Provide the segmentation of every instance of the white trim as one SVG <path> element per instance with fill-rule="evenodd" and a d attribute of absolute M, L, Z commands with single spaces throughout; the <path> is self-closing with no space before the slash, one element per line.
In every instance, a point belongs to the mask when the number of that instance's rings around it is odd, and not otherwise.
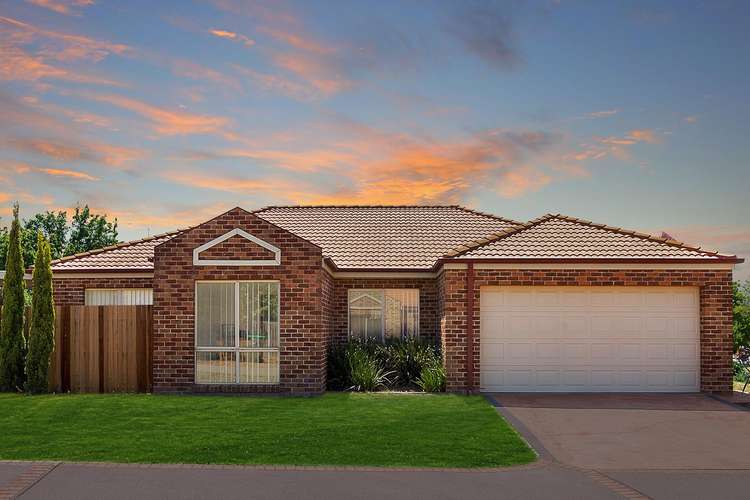
<path fill-rule="evenodd" d="M 239 228 L 236 228 L 208 242 L 201 245 L 193 250 L 193 265 L 198 266 L 257 266 L 280 265 L 281 261 L 281 250 L 277 247 L 265 241 L 250 234 Z M 208 260 L 199 258 L 200 253 L 221 243 L 235 236 L 240 236 L 274 253 L 274 259 L 252 260 Z"/>
<path fill-rule="evenodd" d="M 53 279 L 74 279 L 97 278 L 153 278 L 153 272 L 134 272 L 130 273 L 126 272 L 103 272 L 99 273 L 95 272 L 87 272 L 83 273 L 67 272 L 60 271 L 56 272 L 53 271 Z"/>
<path fill-rule="evenodd" d="M 734 266 L 732 264 L 720 263 L 698 263 L 694 264 L 632 263 L 474 263 L 474 269 L 613 269 L 617 270 L 622 269 L 667 270 L 692 270 L 696 269 L 717 270 L 732 270 Z"/>
<path fill-rule="evenodd" d="M 25 273 L 23 277 L 24 280 L 26 281 L 31 280 L 33 279 L 33 275 L 28 273 Z M 4 280 L 4 279 L 6 272 L 5 270 L 1 270 L 0 273 L 0 281 Z"/>
<path fill-rule="evenodd" d="M 333 278 L 340 279 L 352 278 L 359 279 L 397 279 L 401 278 L 406 279 L 431 279 L 437 277 L 437 273 L 429 272 L 380 272 L 374 271 L 372 272 L 336 272 L 330 273 Z"/>
<path fill-rule="evenodd" d="M 457 269 L 467 269 L 468 265 L 463 263 L 444 263 L 440 270 Z"/>
<path fill-rule="evenodd" d="M 194 384 L 203 386 L 216 385 L 260 386 L 265 385 L 280 385 L 281 347 L 281 291 L 280 280 L 194 280 L 194 314 L 193 318 L 194 328 Z M 239 287 L 241 283 L 277 283 L 279 287 L 277 295 L 277 307 L 278 317 L 277 322 L 279 330 L 278 346 L 274 348 L 244 348 L 239 345 L 240 316 L 239 305 Z M 197 286 L 201 283 L 234 283 L 235 317 L 235 346 L 229 349 L 225 347 L 199 347 L 197 342 L 198 338 L 197 331 Z M 216 383 L 197 381 L 197 352 L 230 352 L 235 354 L 235 381 Z M 239 382 L 240 370 L 240 354 L 244 352 L 269 352 L 278 354 L 278 362 L 276 368 L 276 383 L 264 382 Z"/>

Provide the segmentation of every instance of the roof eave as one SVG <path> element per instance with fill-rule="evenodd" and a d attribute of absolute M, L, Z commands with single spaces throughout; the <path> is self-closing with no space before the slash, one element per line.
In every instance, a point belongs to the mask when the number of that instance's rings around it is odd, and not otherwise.
<path fill-rule="evenodd" d="M 713 263 L 736 264 L 743 263 L 744 259 L 733 256 L 720 256 L 693 258 L 563 258 L 559 257 L 545 258 L 520 258 L 516 257 L 512 258 L 502 257 L 460 257 L 444 257 L 438 260 L 436 265 L 448 262 L 457 263 L 568 263 L 643 263 L 664 264 L 668 263 L 677 264 L 704 264 Z"/>

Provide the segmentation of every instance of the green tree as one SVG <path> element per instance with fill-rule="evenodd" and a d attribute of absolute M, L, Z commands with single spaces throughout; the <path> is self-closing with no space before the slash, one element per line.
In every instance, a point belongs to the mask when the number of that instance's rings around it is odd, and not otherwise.
<path fill-rule="evenodd" d="M 22 260 L 21 237 L 21 229 L 18 217 L 18 203 L 13 205 L 13 220 L 9 234 L 7 255 L 6 270 L 3 286 L 3 301 L 2 316 L 0 322 L 0 390 L 16 390 L 23 387 L 24 372 L 25 342 L 23 330 L 24 312 L 24 269 Z"/>
<path fill-rule="evenodd" d="M 733 282 L 733 328 L 734 350 L 735 358 L 739 366 L 740 374 L 743 370 L 745 383 L 743 390 L 744 391 L 750 381 L 750 280 L 743 283 L 739 282 Z"/>
<path fill-rule="evenodd" d="M 84 207 L 76 206 L 74 214 L 72 218 L 70 233 L 65 252 L 66 256 L 95 249 L 100 248 L 118 243 L 117 221 L 116 217 L 113 222 L 109 222 L 106 215 L 97 215 L 91 213 L 87 204 Z"/>
<path fill-rule="evenodd" d="M 26 360 L 26 388 L 27 392 L 35 393 L 46 392 L 49 386 L 48 375 L 51 354 L 54 348 L 54 333 L 55 315 L 52 282 L 51 257 L 50 245 L 40 231 L 38 234 L 37 251 L 33 274 L 33 291 L 31 327 L 28 342 L 28 352 Z"/>
<path fill-rule="evenodd" d="M 9 234 L 7 227 L 0 227 L 0 270 L 5 269 L 5 265 L 7 257 Z"/>
<path fill-rule="evenodd" d="M 21 234 L 22 242 L 24 267 L 28 268 L 34 265 L 37 248 L 37 234 L 40 230 L 50 244 L 51 256 L 53 260 L 68 255 L 93 250 L 118 243 L 117 220 L 109 222 L 106 215 L 92 214 L 88 206 L 76 206 L 73 218 L 69 223 L 67 212 L 63 211 L 38 213 L 29 219 L 23 221 Z M 7 228 L 0 228 L 0 270 L 5 268 L 7 254 L 9 233 Z"/>
<path fill-rule="evenodd" d="M 56 259 L 63 257 L 67 243 L 69 230 L 67 217 L 67 213 L 64 211 L 53 212 L 47 211 L 45 212 L 36 214 L 28 220 L 24 220 L 23 227 L 23 237 L 22 244 L 24 252 L 24 263 L 26 268 L 31 267 L 34 263 L 37 250 L 38 233 L 41 231 L 43 235 L 49 243 L 51 252 L 51 258 Z"/>

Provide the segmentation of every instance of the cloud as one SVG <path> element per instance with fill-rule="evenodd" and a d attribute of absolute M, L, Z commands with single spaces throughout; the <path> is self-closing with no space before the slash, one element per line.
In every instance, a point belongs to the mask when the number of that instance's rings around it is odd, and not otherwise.
<path fill-rule="evenodd" d="M 228 118 L 206 115 L 202 115 L 164 109 L 138 100 L 117 95 L 108 95 L 88 93 L 82 93 L 83 97 L 101 102 L 105 102 L 117 107 L 131 111 L 144 117 L 151 121 L 153 130 L 159 135 L 179 135 L 219 133 L 229 122 Z"/>
<path fill-rule="evenodd" d="M 217 37 L 227 39 L 241 43 L 247 47 L 252 47 L 255 43 L 255 41 L 244 35 L 235 32 L 217 29 L 210 29 L 209 33 Z"/>
<path fill-rule="evenodd" d="M 692 115 L 684 118 L 684 121 L 688 123 L 693 124 L 698 122 L 698 117 L 694 115 Z"/>
<path fill-rule="evenodd" d="M 81 139 L 64 142 L 60 139 L 48 139 L 37 137 L 33 138 L 9 138 L 4 141 L 5 146 L 21 152 L 44 156 L 62 162 L 81 161 L 102 164 L 121 169 L 126 163 L 141 159 L 146 153 L 142 150 L 96 142 L 87 142 Z"/>
<path fill-rule="evenodd" d="M 80 15 L 73 9 L 80 7 L 86 7 L 94 4 L 94 0 L 25 0 L 26 2 L 40 7 L 45 8 L 60 14 L 69 15 Z"/>
<path fill-rule="evenodd" d="M 608 110 L 605 110 L 587 113 L 586 117 L 591 118 L 603 118 L 612 116 L 618 113 L 619 113 L 619 109 L 612 109 Z"/>
<path fill-rule="evenodd" d="M 229 89 L 235 92 L 240 92 L 242 88 L 241 84 L 236 78 L 185 59 L 176 59 L 171 62 L 172 70 L 174 74 L 196 80 L 202 80 L 210 82 L 225 90 Z"/>
<path fill-rule="evenodd" d="M 311 100 L 317 97 L 318 93 L 308 86 L 281 75 L 277 75 L 255 71 L 235 64 L 231 66 L 241 74 L 249 79 L 257 86 L 269 92 L 280 94 L 285 96 L 304 101 Z"/>
<path fill-rule="evenodd" d="M 128 45 L 99 40 L 84 36 L 48 30 L 8 17 L 0 16 L 0 34 L 6 42 L 15 45 L 27 45 L 38 41 L 42 46 L 38 54 L 46 58 L 51 58 L 61 61 L 83 60 L 91 62 L 99 62 L 110 54 L 125 55 L 133 50 Z"/>
<path fill-rule="evenodd" d="M 58 177 L 66 177 L 83 180 L 94 181 L 99 180 L 99 178 L 90 175 L 83 172 L 66 169 L 48 168 L 43 168 L 39 170 L 48 175 Z"/>
<path fill-rule="evenodd" d="M 219 176 L 207 175 L 196 172 L 182 171 L 168 171 L 161 174 L 164 178 L 177 183 L 189 186 L 221 191 L 246 193 L 258 190 L 271 190 L 275 182 L 268 179 L 247 179 L 239 177 L 229 176 Z M 285 183 L 284 188 L 289 187 Z"/>
<path fill-rule="evenodd" d="M 32 82 L 40 80 L 60 80 L 85 84 L 105 85 L 121 87 L 125 85 L 113 80 L 77 71 L 72 71 L 45 63 L 43 57 L 29 54 L 21 48 L 6 44 L 0 44 L 0 80 L 13 81 L 27 81 Z"/>
<path fill-rule="evenodd" d="M 248 147 L 207 152 L 189 151 L 184 157 L 196 161 L 223 159 L 246 159 L 267 169 L 275 169 L 276 180 L 271 184 L 282 187 L 279 195 L 298 203 L 455 203 L 468 198 L 482 188 L 504 197 L 513 198 L 538 190 L 560 176 L 574 175 L 562 165 L 557 151 L 561 137 L 556 134 L 535 131 L 496 129 L 476 133 L 462 139 L 443 140 L 392 133 L 340 118 L 318 132 L 333 139 L 307 147 L 296 142 L 294 137 L 288 137 L 286 148 L 271 148 L 271 141 L 261 141 L 265 147 Z M 169 177 L 173 181 L 202 188 L 235 192 L 250 191 L 264 184 L 256 178 L 246 181 L 234 174 L 200 177 L 173 171 Z M 310 174 L 316 174 L 317 183 L 312 183 Z M 285 180 L 292 174 L 298 174 L 291 180 Z M 574 174 L 580 175 L 580 166 Z"/>
<path fill-rule="evenodd" d="M 661 142 L 661 138 L 657 135 L 655 131 L 651 129 L 638 129 L 636 130 L 631 130 L 627 135 L 628 138 L 636 142 L 645 142 L 651 144 L 656 144 Z"/>
<path fill-rule="evenodd" d="M 515 69 L 522 61 L 517 45 L 516 38 L 510 16 L 506 9 L 495 6 L 476 3 L 469 3 L 467 7 L 464 3 L 445 25 L 446 32 L 458 40 L 468 52 L 473 54 L 493 68 L 501 70 Z"/>
<path fill-rule="evenodd" d="M 663 138 L 657 134 L 657 132 L 651 129 L 634 129 L 621 136 L 595 136 L 592 143 L 585 143 L 581 145 L 579 150 L 566 155 L 566 160 L 580 162 L 596 160 L 602 160 L 611 157 L 624 161 L 629 161 L 633 159 L 630 150 L 631 147 L 640 143 L 653 144 L 661 144 Z"/>

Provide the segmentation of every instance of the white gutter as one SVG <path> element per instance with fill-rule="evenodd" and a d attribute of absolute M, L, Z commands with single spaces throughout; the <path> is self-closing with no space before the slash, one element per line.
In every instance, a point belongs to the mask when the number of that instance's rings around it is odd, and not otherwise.
<path fill-rule="evenodd" d="M 32 274 L 30 274 L 26 273 L 25 275 L 24 273 L 24 280 L 26 280 L 28 281 L 32 280 Z M 6 271 L 2 270 L 0 272 L 0 281 L 3 281 L 6 273 Z"/>

